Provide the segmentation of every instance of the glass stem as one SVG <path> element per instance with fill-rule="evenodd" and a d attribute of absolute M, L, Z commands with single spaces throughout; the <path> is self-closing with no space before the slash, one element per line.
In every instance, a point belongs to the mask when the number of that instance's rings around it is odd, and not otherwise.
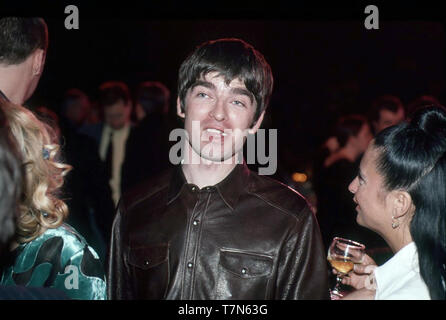
<path fill-rule="evenodd" d="M 335 290 L 338 292 L 340 292 L 340 287 L 342 280 L 342 276 L 338 275 L 337 274 L 336 281 Z"/>

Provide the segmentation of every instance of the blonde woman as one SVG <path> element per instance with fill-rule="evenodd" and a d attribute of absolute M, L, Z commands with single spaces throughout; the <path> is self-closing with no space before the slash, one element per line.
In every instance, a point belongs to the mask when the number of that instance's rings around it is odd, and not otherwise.
<path fill-rule="evenodd" d="M 6 101 L 0 101 L 0 107 L 4 110 L 9 126 L 9 131 L 20 153 L 25 171 L 25 177 L 23 183 L 23 192 L 19 205 L 19 213 L 16 219 L 16 234 L 9 264 L 3 267 L 0 284 L 5 285 L 18 285 L 30 287 L 53 287 L 64 291 L 69 298 L 86 300 L 93 299 L 106 299 L 106 288 L 105 277 L 98 255 L 74 229 L 63 222 L 68 214 L 68 209 L 64 201 L 60 199 L 60 189 L 63 184 L 64 176 L 71 170 L 71 166 L 60 162 L 59 146 L 54 142 L 58 141 L 51 128 L 37 119 L 31 111 Z"/>

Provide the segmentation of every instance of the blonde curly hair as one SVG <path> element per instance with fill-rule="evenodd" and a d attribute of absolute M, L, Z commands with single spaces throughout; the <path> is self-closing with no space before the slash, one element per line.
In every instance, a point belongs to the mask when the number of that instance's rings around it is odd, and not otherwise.
<path fill-rule="evenodd" d="M 6 115 L 11 137 L 16 144 L 22 158 L 25 174 L 23 185 L 23 191 L 19 206 L 19 214 L 16 227 L 16 242 L 21 243 L 26 243 L 33 240 L 50 228 L 58 228 L 68 216 L 68 208 L 64 201 L 59 198 L 60 189 L 64 181 L 64 176 L 73 168 L 61 162 L 57 137 L 52 128 L 37 118 L 30 110 L 6 101 L 0 101 L 1 105 Z"/>

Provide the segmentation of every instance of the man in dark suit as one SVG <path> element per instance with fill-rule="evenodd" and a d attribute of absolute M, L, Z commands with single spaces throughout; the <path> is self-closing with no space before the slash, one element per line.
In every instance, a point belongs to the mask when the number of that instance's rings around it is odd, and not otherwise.
<path fill-rule="evenodd" d="M 113 218 L 114 206 L 108 181 L 103 164 L 99 157 L 95 140 L 89 136 L 78 132 L 85 114 L 82 110 L 73 111 L 73 109 L 86 109 L 85 102 L 88 98 L 83 92 L 77 89 L 70 89 L 65 94 L 61 105 L 60 120 L 59 124 L 64 147 L 64 154 L 66 162 L 73 166 L 73 170 L 66 178 L 64 185 L 64 190 L 67 197 L 67 204 L 71 210 L 67 222 L 84 236 L 89 244 L 96 249 L 101 259 L 105 264 L 106 249 L 110 238 L 111 226 Z"/>
<path fill-rule="evenodd" d="M 149 81 L 138 84 L 134 101 L 138 122 L 134 129 L 132 129 L 126 143 L 126 154 L 122 169 L 121 189 L 122 193 L 142 183 L 170 166 L 169 157 L 169 133 L 173 126 L 169 120 L 168 113 L 170 92 L 161 82 Z M 155 154 L 159 156 L 154 157 Z"/>
<path fill-rule="evenodd" d="M 104 165 L 112 193 L 112 197 L 116 205 L 121 195 L 121 179 L 122 165 L 124 161 L 126 144 L 131 128 L 130 118 L 132 107 L 131 97 L 127 85 L 119 81 L 110 81 L 104 83 L 99 87 L 98 104 L 102 111 L 104 116 L 104 122 L 83 127 L 80 132 L 93 138 L 97 145 L 97 149 L 100 158 Z"/>

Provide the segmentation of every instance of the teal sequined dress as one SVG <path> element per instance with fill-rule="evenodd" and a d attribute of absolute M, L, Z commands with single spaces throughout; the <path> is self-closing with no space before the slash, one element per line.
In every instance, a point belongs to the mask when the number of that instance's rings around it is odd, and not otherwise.
<path fill-rule="evenodd" d="M 84 300 L 106 300 L 106 286 L 105 277 L 102 265 L 96 252 L 90 247 L 82 236 L 68 224 L 63 224 L 55 229 L 50 229 L 29 243 L 19 245 L 12 253 L 14 261 L 11 265 L 4 268 L 0 280 L 0 285 L 19 285 L 33 287 L 51 287 L 61 290 L 70 298 Z"/>

